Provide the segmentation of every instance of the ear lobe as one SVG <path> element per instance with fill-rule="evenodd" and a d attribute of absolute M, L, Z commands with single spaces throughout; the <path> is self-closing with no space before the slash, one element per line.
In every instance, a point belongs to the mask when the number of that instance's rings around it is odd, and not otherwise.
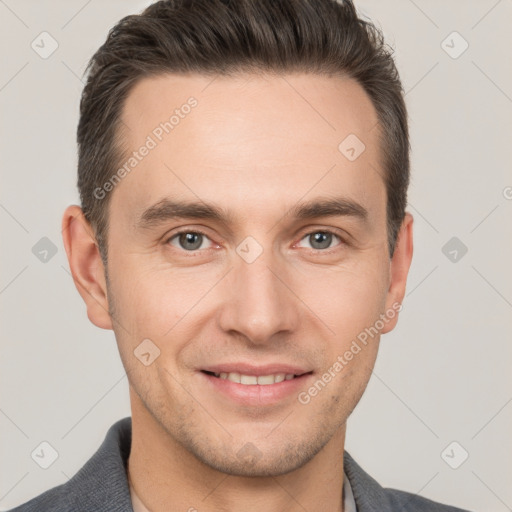
<path fill-rule="evenodd" d="M 109 311 L 104 268 L 92 228 L 79 206 L 73 205 L 66 208 L 62 221 L 62 236 L 72 276 L 76 287 L 86 305 L 89 320 L 95 325 L 104 329 L 112 329 L 112 323 Z"/>
<path fill-rule="evenodd" d="M 407 211 L 402 222 L 398 235 L 394 253 L 390 263 L 390 282 L 386 300 L 386 311 L 392 310 L 397 313 L 390 318 L 381 332 L 384 334 L 391 331 L 396 325 L 398 320 L 398 315 L 397 304 L 401 305 L 405 294 L 407 278 L 413 254 L 413 216 Z"/>

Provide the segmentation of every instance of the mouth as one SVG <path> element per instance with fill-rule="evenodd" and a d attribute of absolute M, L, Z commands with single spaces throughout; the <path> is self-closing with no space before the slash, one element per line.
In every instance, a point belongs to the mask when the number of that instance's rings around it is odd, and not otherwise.
<path fill-rule="evenodd" d="M 216 368 L 208 370 L 202 370 L 197 373 L 203 377 L 203 382 L 206 386 L 205 393 L 211 393 L 210 398 L 213 402 L 219 400 L 224 404 L 231 403 L 248 407 L 268 407 L 293 403 L 293 397 L 298 395 L 301 390 L 309 386 L 313 378 L 313 371 L 302 373 L 289 373 L 282 372 L 273 373 L 278 369 L 244 369 L 247 373 L 219 371 L 224 368 Z M 297 372 L 302 372 L 302 370 L 296 369 Z M 293 371 L 289 367 L 287 371 Z"/>
<path fill-rule="evenodd" d="M 211 393 L 209 398 L 213 401 L 219 400 L 224 404 L 236 404 L 252 408 L 257 407 L 269 407 L 293 403 L 293 397 L 298 395 L 301 390 L 311 385 L 314 372 L 298 366 L 278 363 L 258 366 L 252 364 L 237 362 L 214 365 L 198 370 L 198 375 L 202 376 L 201 382 L 206 386 L 204 393 Z"/>
<path fill-rule="evenodd" d="M 216 372 L 204 370 L 200 370 L 204 373 L 216 378 L 247 386 L 254 386 L 258 385 L 263 386 L 277 384 L 282 382 L 296 379 L 313 373 L 312 371 L 298 374 L 279 372 L 281 373 L 274 373 L 266 375 L 249 375 L 236 372 Z"/>

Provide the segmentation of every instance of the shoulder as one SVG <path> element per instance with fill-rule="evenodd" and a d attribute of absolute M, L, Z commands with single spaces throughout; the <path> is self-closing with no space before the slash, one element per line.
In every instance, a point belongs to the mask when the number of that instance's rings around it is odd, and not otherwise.
<path fill-rule="evenodd" d="M 131 418 L 127 417 L 118 421 L 110 427 L 102 444 L 81 469 L 67 482 L 52 488 L 8 512 L 88 512 L 93 511 L 123 512 L 132 511 L 131 501 L 126 472 L 126 466 L 131 446 Z"/>
<path fill-rule="evenodd" d="M 73 511 L 72 503 L 70 503 L 66 495 L 70 496 L 66 491 L 66 484 L 62 484 L 49 490 L 25 503 L 7 512 L 56 512 Z"/>
<path fill-rule="evenodd" d="M 469 512 L 469 511 L 436 502 L 418 495 L 399 490 L 388 488 L 384 488 L 358 465 L 348 452 L 344 451 L 344 469 L 345 473 L 348 477 L 357 508 L 357 512 Z"/>
<path fill-rule="evenodd" d="M 410 493 L 394 489 L 382 489 L 387 499 L 391 510 L 395 511 L 406 512 L 468 512 L 468 511 L 448 505 L 439 503 L 423 497 Z"/>

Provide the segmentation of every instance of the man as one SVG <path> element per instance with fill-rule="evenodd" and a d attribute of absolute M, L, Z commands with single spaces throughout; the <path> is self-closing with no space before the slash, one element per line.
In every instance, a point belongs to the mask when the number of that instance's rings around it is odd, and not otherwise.
<path fill-rule="evenodd" d="M 71 480 L 18 507 L 16 511 L 301 511 L 460 511 L 413 494 L 381 488 L 344 450 L 346 422 L 365 390 L 376 359 L 380 336 L 396 327 L 412 255 L 412 217 L 405 209 L 410 170 L 407 119 L 401 84 L 390 52 L 375 26 L 359 19 L 352 3 L 329 0 L 172 0 L 155 3 L 141 14 L 120 20 L 91 61 L 80 112 L 78 183 L 82 206 L 68 206 L 63 217 L 64 243 L 75 284 L 87 307 L 88 317 L 98 328 L 113 329 L 129 382 L 132 416 L 113 424 L 99 450 Z"/>

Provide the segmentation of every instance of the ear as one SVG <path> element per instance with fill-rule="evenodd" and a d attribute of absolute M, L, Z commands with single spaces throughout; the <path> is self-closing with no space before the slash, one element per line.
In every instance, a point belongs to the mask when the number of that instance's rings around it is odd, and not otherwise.
<path fill-rule="evenodd" d="M 396 313 L 391 319 L 391 316 L 380 333 L 384 334 L 392 330 L 396 325 L 398 320 L 398 316 L 405 293 L 407 278 L 413 254 L 413 218 L 411 214 L 406 212 L 399 231 L 395 248 L 390 264 L 390 278 L 389 287 L 386 299 L 386 311 L 395 311 Z M 400 303 L 400 309 L 397 308 Z"/>
<path fill-rule="evenodd" d="M 104 329 L 113 329 L 109 309 L 104 268 L 92 227 L 85 217 L 79 206 L 73 205 L 66 208 L 62 221 L 62 236 L 71 272 L 75 285 L 86 305 L 89 320 L 95 325 Z"/>

